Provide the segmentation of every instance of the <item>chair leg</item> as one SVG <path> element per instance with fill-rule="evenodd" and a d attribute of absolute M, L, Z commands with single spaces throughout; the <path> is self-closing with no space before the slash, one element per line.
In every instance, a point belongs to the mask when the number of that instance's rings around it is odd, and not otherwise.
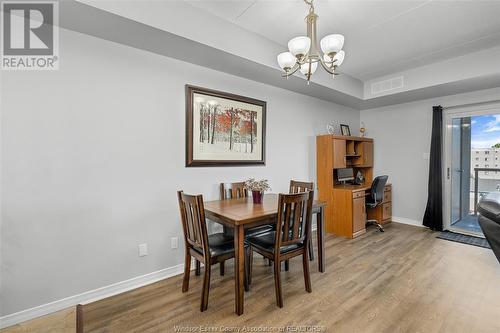
<path fill-rule="evenodd" d="M 309 244 L 308 248 L 309 252 L 309 256 L 311 262 L 312 261 L 314 260 L 314 251 L 312 241 L 310 241 Z"/>
<path fill-rule="evenodd" d="M 200 275 L 201 269 L 201 265 L 200 261 L 196 260 L 195 261 L 195 275 L 198 276 Z"/>
<path fill-rule="evenodd" d="M 185 259 L 184 274 L 183 279 L 182 292 L 187 292 L 189 288 L 190 269 L 191 267 L 191 256 L 186 250 Z"/>
<path fill-rule="evenodd" d="M 248 250 L 248 255 L 247 259 L 248 265 L 248 272 L 247 276 L 248 280 L 248 286 L 250 286 L 252 281 L 253 260 L 253 251 L 251 247 L 249 247 Z"/>
<path fill-rule="evenodd" d="M 244 267 L 245 271 L 244 278 L 244 288 L 247 293 L 249 290 L 249 275 L 250 265 L 249 261 L 250 257 L 249 252 L 249 248 L 246 248 L 245 251 L 245 263 Z"/>
<path fill-rule="evenodd" d="M 289 271 L 289 260 L 285 260 L 285 271 Z"/>
<path fill-rule="evenodd" d="M 221 261 L 219 265 L 220 265 L 220 276 L 224 276 L 225 272 L 225 261 Z"/>
<path fill-rule="evenodd" d="M 211 267 L 210 263 L 206 263 L 204 267 L 204 277 L 202 290 L 202 294 L 200 310 L 202 312 L 208 309 L 208 302 L 210 283 Z"/>
<path fill-rule="evenodd" d="M 283 301 L 281 283 L 281 275 L 280 277 L 281 271 L 281 263 L 279 260 L 275 260 L 274 263 L 274 269 L 275 289 L 277 306 L 281 308 L 283 307 Z"/>
<path fill-rule="evenodd" d="M 305 249 L 303 255 L 303 271 L 304 275 L 305 287 L 306 291 L 310 293 L 312 292 L 309 267 L 308 253 L 307 249 Z"/>

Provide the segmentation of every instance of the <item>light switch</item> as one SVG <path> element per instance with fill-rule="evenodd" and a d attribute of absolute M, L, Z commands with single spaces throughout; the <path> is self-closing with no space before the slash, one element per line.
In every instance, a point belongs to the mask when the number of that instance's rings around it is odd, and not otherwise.
<path fill-rule="evenodd" d="M 172 237 L 171 240 L 171 249 L 177 249 L 178 247 L 178 237 Z"/>
<path fill-rule="evenodd" d="M 143 243 L 138 246 L 139 252 L 139 257 L 147 256 L 148 254 L 148 247 L 147 243 Z"/>

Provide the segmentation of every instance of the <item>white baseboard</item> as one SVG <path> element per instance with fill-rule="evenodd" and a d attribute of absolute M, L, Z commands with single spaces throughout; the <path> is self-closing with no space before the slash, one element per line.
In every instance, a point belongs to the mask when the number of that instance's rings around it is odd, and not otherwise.
<path fill-rule="evenodd" d="M 394 222 L 411 225 L 420 227 L 424 227 L 421 221 L 414 220 L 402 217 L 400 217 L 392 216 L 392 219 L 390 219 Z"/>
<path fill-rule="evenodd" d="M 80 304 L 86 304 L 112 296 L 134 289 L 177 275 L 182 274 L 184 269 L 184 264 L 180 264 L 175 266 L 163 269 L 103 287 L 76 295 L 38 306 L 15 313 L 0 317 L 0 329 L 42 316 Z"/>

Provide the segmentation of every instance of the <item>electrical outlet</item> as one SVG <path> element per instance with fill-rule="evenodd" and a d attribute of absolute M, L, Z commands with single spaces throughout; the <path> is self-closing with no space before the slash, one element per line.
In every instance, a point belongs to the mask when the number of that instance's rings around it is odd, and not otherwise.
<path fill-rule="evenodd" d="M 139 252 L 139 257 L 147 256 L 148 254 L 148 245 L 147 243 L 143 243 L 138 246 Z"/>
<path fill-rule="evenodd" d="M 173 249 L 177 249 L 178 247 L 178 237 L 172 237 L 171 240 L 171 248 Z"/>

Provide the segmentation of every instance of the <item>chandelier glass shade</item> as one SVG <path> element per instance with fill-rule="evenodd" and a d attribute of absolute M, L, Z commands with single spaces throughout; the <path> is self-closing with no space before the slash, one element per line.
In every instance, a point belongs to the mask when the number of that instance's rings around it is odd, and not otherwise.
<path fill-rule="evenodd" d="M 301 36 L 291 39 L 288 43 L 288 47 L 289 51 L 281 53 L 277 56 L 277 60 L 280 67 L 284 72 L 282 76 L 287 78 L 299 70 L 306 77 L 308 85 L 311 77 L 316 70 L 319 64 L 333 77 L 339 74 L 335 71 L 342 63 L 346 53 L 342 50 L 344 43 L 344 36 L 340 34 L 331 34 L 322 38 L 319 44 L 317 42 L 316 29 L 317 16 L 314 11 L 313 0 L 304 0 L 309 7 L 309 14 L 305 17 L 307 28 L 307 36 Z M 318 45 L 322 53 L 318 50 Z"/>

